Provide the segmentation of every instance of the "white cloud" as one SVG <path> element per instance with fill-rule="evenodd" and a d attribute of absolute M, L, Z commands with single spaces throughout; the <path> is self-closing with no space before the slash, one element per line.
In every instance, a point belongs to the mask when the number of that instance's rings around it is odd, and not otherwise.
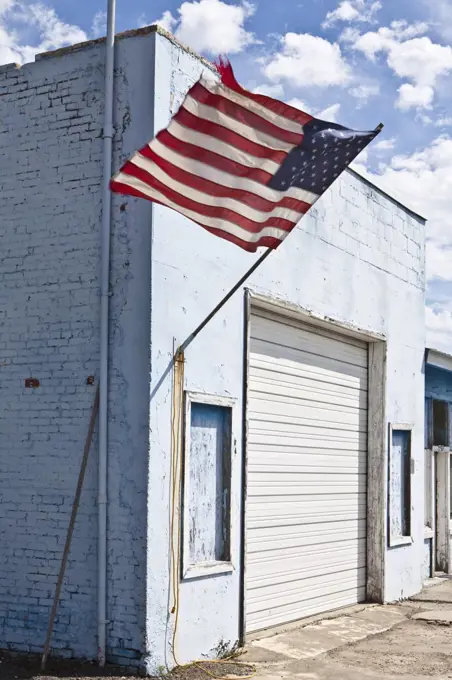
<path fill-rule="evenodd" d="M 434 27 L 446 41 L 452 41 L 452 4 L 450 0 L 430 0 L 424 0 L 424 4 L 428 10 L 434 22 Z"/>
<path fill-rule="evenodd" d="M 328 12 L 325 20 L 322 27 L 327 27 L 339 21 L 354 21 L 359 19 L 360 13 L 356 6 L 352 4 L 349 0 L 343 0 L 336 9 Z"/>
<path fill-rule="evenodd" d="M 290 105 L 322 120 L 325 120 L 329 122 L 337 122 L 337 115 L 340 109 L 340 104 L 338 103 L 329 106 L 323 109 L 319 110 L 314 110 L 310 105 L 303 101 L 297 98 L 294 98 L 286 102 Z"/>
<path fill-rule="evenodd" d="M 381 27 L 375 32 L 368 32 L 361 35 L 355 31 L 343 32 L 342 39 L 350 43 L 352 48 L 363 53 L 370 61 L 375 61 L 378 54 L 383 53 L 386 57 L 388 66 L 398 77 L 409 81 L 402 84 L 399 89 L 399 96 L 396 104 L 399 109 L 406 110 L 411 108 L 426 109 L 431 109 L 439 79 L 452 71 L 452 47 L 432 42 L 429 37 L 422 35 L 428 28 L 428 24 L 421 22 L 409 24 L 405 21 L 392 22 L 391 27 Z"/>
<path fill-rule="evenodd" d="M 368 2 L 365 0 L 342 0 L 336 9 L 328 12 L 322 27 L 327 28 L 339 22 L 361 22 L 369 23 L 373 21 L 376 13 L 381 9 L 382 5 L 380 1 Z"/>
<path fill-rule="evenodd" d="M 168 10 L 163 13 L 161 18 L 155 22 L 165 30 L 170 33 L 172 33 L 177 23 L 177 19 L 172 15 L 172 13 Z"/>
<path fill-rule="evenodd" d="M 411 39 L 401 43 L 392 44 L 388 51 L 388 64 L 398 76 L 409 78 L 420 85 L 434 85 L 438 77 L 452 70 L 452 47 L 433 43 L 428 37 L 424 36 Z"/>
<path fill-rule="evenodd" d="M 326 87 L 336 85 L 345 85 L 350 81 L 351 77 L 350 69 L 343 57 L 339 45 L 328 41 L 320 37 L 307 34 L 299 34 L 290 32 L 281 37 L 281 50 L 271 55 L 264 68 L 264 74 L 270 81 L 275 82 L 285 81 L 295 87 L 309 86 Z"/>
<path fill-rule="evenodd" d="M 425 34 L 428 30 L 430 26 L 428 22 L 420 21 L 414 22 L 413 24 L 409 24 L 405 19 L 391 22 L 390 29 L 394 37 L 400 40 L 406 40 Z"/>
<path fill-rule="evenodd" d="M 275 98 L 283 98 L 284 94 L 284 89 L 281 84 L 264 84 L 256 86 L 253 90 L 253 93 L 260 94 Z"/>
<path fill-rule="evenodd" d="M 452 117 L 450 117 L 444 116 L 446 117 L 441 117 L 437 119 L 434 123 L 435 127 L 447 127 L 452 126 Z"/>
<path fill-rule="evenodd" d="M 354 87 L 349 90 L 349 94 L 356 98 L 359 102 L 360 105 L 364 105 L 371 97 L 376 96 L 380 93 L 380 87 L 377 83 L 375 84 L 365 84 Z"/>
<path fill-rule="evenodd" d="M 404 21 L 391 22 L 390 27 L 381 27 L 376 31 L 370 31 L 361 35 L 356 29 L 350 29 L 343 32 L 341 38 L 345 41 L 353 43 L 354 48 L 364 53 L 369 59 L 374 60 L 376 56 L 379 52 L 387 52 L 391 58 L 394 51 L 398 51 L 396 46 L 423 34 L 428 30 L 428 24 L 421 22 L 410 24 Z"/>
<path fill-rule="evenodd" d="M 173 16 L 170 11 L 165 11 L 161 19 L 156 22 L 169 32 L 174 32 L 177 38 L 198 52 L 205 52 L 213 54 L 232 54 L 241 52 L 248 46 L 257 42 L 255 36 L 245 29 L 246 20 L 254 14 L 255 8 L 249 1 L 243 0 L 237 4 L 229 4 L 220 0 L 194 0 L 190 2 L 183 2 L 177 11 L 178 17 Z"/>
<path fill-rule="evenodd" d="M 39 3 L 30 5 L 26 8 L 29 18 L 29 23 L 34 24 L 40 32 L 41 40 L 39 44 L 39 50 L 43 51 L 57 49 L 65 45 L 70 45 L 86 41 L 88 39 L 86 33 L 78 26 L 66 23 L 59 18 L 54 9 Z"/>
<path fill-rule="evenodd" d="M 302 100 L 298 98 L 291 98 L 287 103 L 291 106 L 311 115 L 315 115 L 314 114 L 312 107 L 303 100 Z"/>
<path fill-rule="evenodd" d="M 431 307 L 427 306 L 425 312 L 425 316 L 427 331 L 427 345 L 432 348 L 448 353 L 452 353 L 452 313 L 447 310 L 435 307 Z"/>
<path fill-rule="evenodd" d="M 412 108 L 425 109 L 431 109 L 434 96 L 434 91 L 433 87 L 425 85 L 413 85 L 409 83 L 402 84 L 398 90 L 399 96 L 396 102 L 396 107 L 402 110 L 407 110 Z"/>
<path fill-rule="evenodd" d="M 100 37 L 106 35 L 107 29 L 106 23 L 107 21 L 107 13 L 103 11 L 98 11 L 95 15 L 92 22 L 91 30 L 92 34 L 95 38 Z"/>
<path fill-rule="evenodd" d="M 11 9 L 14 4 L 15 0 L 0 0 L 0 16 L 4 14 L 7 10 Z"/>
<path fill-rule="evenodd" d="M 372 147 L 374 150 L 383 151 L 390 150 L 394 149 L 396 141 L 395 137 L 387 139 L 383 139 L 373 144 Z"/>
<path fill-rule="evenodd" d="M 450 281 L 452 278 L 451 272 L 452 252 L 452 246 L 448 243 L 443 243 L 440 241 L 432 241 L 434 240 L 428 242 L 426 247 L 427 259 L 427 273 L 430 279 L 440 281 Z"/>
<path fill-rule="evenodd" d="M 330 122 L 337 122 L 337 116 L 339 112 L 340 108 L 340 103 L 335 103 L 318 112 L 316 115 L 319 119 L 324 120 Z"/>
<path fill-rule="evenodd" d="M 54 9 L 41 3 L 33 3 L 27 6 L 20 1 L 12 0 L 0 0 L 0 64 L 15 62 L 21 64 L 32 61 L 37 53 L 43 52 L 86 41 L 89 36 L 78 26 L 67 23 L 61 20 Z M 28 45 L 21 38 L 22 33 L 27 33 L 32 29 L 38 32 L 38 39 L 34 45 Z"/>

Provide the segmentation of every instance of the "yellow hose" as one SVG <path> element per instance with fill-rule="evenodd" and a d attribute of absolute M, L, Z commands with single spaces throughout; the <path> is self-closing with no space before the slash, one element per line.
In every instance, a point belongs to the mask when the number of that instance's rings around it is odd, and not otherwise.
<path fill-rule="evenodd" d="M 183 410 L 184 368 L 184 356 L 180 353 L 175 353 L 174 360 L 173 395 L 172 404 L 171 475 L 171 511 L 170 534 L 172 583 L 173 591 L 173 604 L 170 613 L 175 616 L 172 640 L 172 652 L 176 668 L 182 668 L 196 666 L 208 675 L 216 680 L 227 680 L 229 676 L 217 675 L 211 672 L 204 664 L 245 665 L 249 668 L 249 664 L 231 660 L 231 656 L 225 659 L 205 660 L 197 660 L 184 664 L 180 664 L 177 659 L 176 648 L 176 643 L 179 615 L 180 594 L 179 590 L 180 580 L 179 568 L 180 544 L 180 526 L 177 527 L 177 541 L 175 541 L 176 515 L 177 502 L 180 491 L 180 473 L 182 438 L 181 433 Z M 247 680 L 256 675 L 258 669 L 254 668 L 250 674 L 240 675 L 240 679 Z"/>

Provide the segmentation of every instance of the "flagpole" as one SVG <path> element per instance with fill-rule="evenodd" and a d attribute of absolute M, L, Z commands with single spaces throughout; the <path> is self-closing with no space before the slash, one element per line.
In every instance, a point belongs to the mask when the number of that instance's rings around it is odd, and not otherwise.
<path fill-rule="evenodd" d="M 253 273 L 268 257 L 274 249 L 270 248 L 264 252 L 262 256 L 258 258 L 252 266 L 229 291 L 221 300 L 217 305 L 205 318 L 199 325 L 186 339 L 179 347 L 176 352 L 176 357 L 182 355 L 191 343 L 209 322 L 222 308 L 235 293 Z"/>
<path fill-rule="evenodd" d="M 105 82 L 104 105 L 103 140 L 104 153 L 103 158 L 103 190 L 101 252 L 101 308 L 100 331 L 100 365 L 99 440 L 98 477 L 98 625 L 97 645 L 99 666 L 104 667 L 106 659 L 107 593 L 107 487 L 108 465 L 108 368 L 109 322 L 110 270 L 111 212 L 111 194 L 109 186 L 112 170 L 112 166 L 114 90 L 114 52 L 116 0 L 108 0 L 106 45 L 105 54 Z"/>
<path fill-rule="evenodd" d="M 182 356 L 187 348 L 193 341 L 196 337 L 209 322 L 231 298 L 252 274 L 267 258 L 274 249 L 270 247 L 253 265 L 231 289 L 220 301 L 215 308 L 206 317 L 199 325 L 178 348 L 176 352 L 176 358 Z M 383 130 L 383 123 L 381 123 L 374 129 L 377 134 Z"/>
<path fill-rule="evenodd" d="M 269 248 L 253 265 L 221 300 L 213 310 L 209 314 L 178 348 L 175 355 L 176 358 L 182 356 L 188 347 L 209 322 L 222 308 L 234 294 L 254 272 L 267 258 L 274 249 Z M 384 126 L 381 122 L 375 129 L 376 134 L 380 133 Z"/>

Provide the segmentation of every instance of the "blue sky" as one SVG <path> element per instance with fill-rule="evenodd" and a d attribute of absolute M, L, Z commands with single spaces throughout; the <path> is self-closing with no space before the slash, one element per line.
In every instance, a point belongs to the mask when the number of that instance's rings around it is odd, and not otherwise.
<path fill-rule="evenodd" d="M 117 30 L 121 31 L 158 21 L 193 49 L 212 59 L 220 51 L 230 56 L 240 83 L 250 88 L 281 98 L 322 117 L 361 129 L 373 128 L 381 121 L 386 125 L 379 139 L 356 161 L 357 169 L 428 219 L 427 265 L 428 283 L 426 315 L 430 346 L 452 352 L 452 162 L 452 0 L 185 0 L 117 0 Z M 39 52 L 103 35 L 107 0 L 0 0 L 0 63 L 30 61 Z"/>

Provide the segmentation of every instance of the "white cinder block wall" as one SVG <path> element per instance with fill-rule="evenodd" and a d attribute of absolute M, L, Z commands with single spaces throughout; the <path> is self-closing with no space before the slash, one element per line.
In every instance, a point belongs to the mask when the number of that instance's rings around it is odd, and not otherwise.
<path fill-rule="evenodd" d="M 416 467 L 412 479 L 414 544 L 386 551 L 385 576 L 385 600 L 390 601 L 421 590 L 423 563 L 423 425 L 424 393 L 422 368 L 425 344 L 424 311 L 424 221 L 353 173 L 346 173 L 340 178 L 274 254 L 255 272 L 248 285 L 255 292 L 289 302 L 319 314 L 387 337 L 386 421 L 414 424 L 412 453 Z M 153 557 L 148 564 L 148 634 L 156 659 L 173 658 L 163 632 L 167 614 L 168 588 L 168 524 L 156 526 L 152 518 L 168 512 L 169 484 L 162 487 L 161 480 L 169 478 L 171 383 L 170 374 L 161 381 L 173 353 L 173 337 L 180 344 L 251 265 L 255 257 L 195 226 L 180 216 L 155 205 L 152 256 L 152 382 L 149 483 L 148 530 L 148 550 Z M 177 644 L 178 661 L 186 661 L 215 650 L 224 643 L 233 645 L 239 634 L 239 563 L 235 573 L 181 582 L 181 602 Z M 185 388 L 191 391 L 233 396 L 242 409 L 243 378 L 244 292 L 236 294 L 186 351 Z M 194 57 L 158 35 L 156 55 L 156 129 L 166 126 L 173 102 L 180 102 L 188 83 L 198 78 L 202 67 Z M 233 517 L 236 555 L 239 555 L 241 419 L 233 433 L 236 453 L 233 469 Z M 384 464 L 380 474 L 387 476 Z"/>
<path fill-rule="evenodd" d="M 41 651 L 95 388 L 86 384 L 88 375 L 98 375 L 103 72 L 104 46 L 98 42 L 52 54 L 20 69 L 10 65 L 0 70 L 0 212 L 2 219 L 0 334 L 2 407 L 0 411 L 0 647 Z M 108 656 L 123 663 L 143 663 L 149 672 L 173 661 L 168 630 L 168 567 L 171 374 L 165 374 L 176 341 L 181 342 L 255 259 L 175 214 L 142 201 L 115 196 L 113 202 L 110 359 L 108 593 Z M 415 423 L 413 453 L 416 462 L 413 489 L 414 543 L 386 553 L 385 599 L 390 600 L 416 592 L 421 586 L 423 530 L 423 476 L 424 222 L 355 175 L 346 172 L 248 284 L 256 291 L 387 337 L 387 420 Z M 143 30 L 117 41 L 115 88 L 115 168 L 166 123 L 205 64 L 161 34 Z M 94 657 L 96 653 L 97 440 L 93 447 L 54 639 L 59 654 Z M 236 642 L 239 632 L 239 563 L 235 573 L 181 583 L 181 609 L 177 645 L 178 661 L 187 661 Z M 232 395 L 241 409 L 243 365 L 243 290 L 235 296 L 186 352 L 186 389 Z M 233 483 L 235 550 L 239 556 L 241 425 L 236 425 Z M 24 379 L 32 377 L 41 381 L 38 389 L 25 389 Z"/>

